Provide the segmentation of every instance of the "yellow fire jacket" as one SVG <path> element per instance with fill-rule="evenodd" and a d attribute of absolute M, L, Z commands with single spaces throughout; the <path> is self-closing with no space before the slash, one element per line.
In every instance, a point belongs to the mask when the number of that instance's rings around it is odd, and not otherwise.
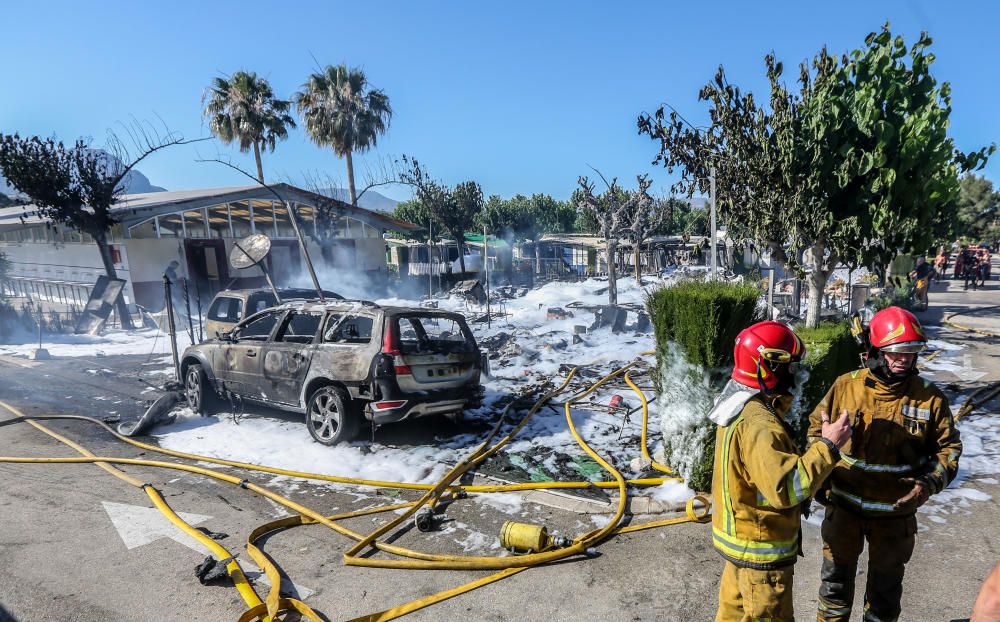
<path fill-rule="evenodd" d="M 738 416 L 717 430 L 713 482 L 713 543 L 720 555 L 738 566 L 759 569 L 772 569 L 793 564 L 800 549 L 800 503 L 812 496 L 833 468 L 836 459 L 832 445 L 824 442 L 814 443 L 801 457 L 783 417 L 790 403 L 790 397 L 771 401 L 773 412 L 766 406 L 762 396 L 756 396 L 746 403 Z"/>
<path fill-rule="evenodd" d="M 894 502 L 911 491 L 912 484 L 901 481 L 903 477 L 921 479 L 929 486 L 931 494 L 939 492 L 953 480 L 957 473 L 962 444 L 946 398 L 932 382 L 918 376 L 912 376 L 894 385 L 885 384 L 867 369 L 861 369 L 840 376 L 811 415 L 808 434 L 812 443 L 821 433 L 821 412 L 825 410 L 835 420 L 845 408 L 854 419 L 852 438 L 841 448 L 841 457 L 828 481 L 831 501 L 867 517 L 912 515 L 916 510 L 912 507 L 896 507 Z"/>

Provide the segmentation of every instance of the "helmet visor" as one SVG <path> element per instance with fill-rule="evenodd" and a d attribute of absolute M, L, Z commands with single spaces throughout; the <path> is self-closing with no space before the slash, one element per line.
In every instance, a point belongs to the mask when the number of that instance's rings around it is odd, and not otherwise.
<path fill-rule="evenodd" d="M 888 345 L 881 348 L 884 352 L 901 353 L 918 353 L 926 349 L 926 343 L 921 341 L 913 341 L 909 342 L 906 342 Z"/>
<path fill-rule="evenodd" d="M 794 355 L 785 350 L 774 348 L 761 348 L 759 351 L 763 359 L 771 363 L 789 364 L 793 362 L 797 362 L 802 358 L 798 355 Z"/>

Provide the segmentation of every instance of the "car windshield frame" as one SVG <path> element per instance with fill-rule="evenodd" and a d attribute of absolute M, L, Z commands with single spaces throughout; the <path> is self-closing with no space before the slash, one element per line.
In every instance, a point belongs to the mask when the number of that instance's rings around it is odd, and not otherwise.
<path fill-rule="evenodd" d="M 396 333 L 399 337 L 399 349 L 403 355 L 465 353 L 474 352 L 477 346 L 473 333 L 462 317 L 449 313 L 439 313 L 423 311 L 416 311 L 412 312 L 402 312 L 391 316 L 390 321 L 395 323 L 394 326 Z M 460 329 L 464 338 L 463 340 L 434 340 L 426 339 L 426 330 L 421 322 L 420 326 L 425 332 L 424 337 L 418 336 L 417 347 L 413 348 L 413 340 L 407 340 L 402 337 L 401 320 L 422 319 L 420 318 L 447 320 L 455 323 Z"/>

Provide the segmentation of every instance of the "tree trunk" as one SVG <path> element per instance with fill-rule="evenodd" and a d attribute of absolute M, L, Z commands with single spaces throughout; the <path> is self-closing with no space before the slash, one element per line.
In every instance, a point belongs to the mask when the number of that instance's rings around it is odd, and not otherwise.
<path fill-rule="evenodd" d="M 542 274 L 542 266 L 540 245 L 537 239 L 533 242 L 534 244 L 535 268 L 535 274 Z"/>
<path fill-rule="evenodd" d="M 462 274 L 462 279 L 464 279 L 466 270 L 464 258 L 464 253 L 463 244 L 458 240 L 464 240 L 464 233 L 460 236 L 455 236 L 457 237 L 459 256 L 460 267 Z M 484 252 L 488 247 L 488 243 L 484 237 Z M 486 258 L 488 258 L 488 252 L 484 256 L 484 263 Z M 484 265 L 485 268 L 485 262 Z"/>
<path fill-rule="evenodd" d="M 117 275 L 111 255 L 106 232 L 102 232 L 98 234 L 92 234 L 97 244 L 106 273 L 109 279 L 118 279 Z M 128 309 L 124 299 L 124 294 L 121 292 L 116 300 L 116 310 L 123 328 L 130 330 L 134 329 Z"/>
<path fill-rule="evenodd" d="M 606 242 L 607 261 L 608 267 L 609 286 L 608 290 L 609 300 L 609 305 L 617 306 L 616 257 L 616 244 L 609 238 Z"/>
<path fill-rule="evenodd" d="M 352 154 L 350 150 L 348 150 L 345 157 L 346 161 L 350 197 L 352 206 L 357 207 L 357 201 Z"/>
<path fill-rule="evenodd" d="M 255 159 L 258 175 L 258 180 L 262 185 L 264 182 L 264 177 L 262 167 L 262 163 L 259 144 L 255 140 L 254 145 L 254 153 Z"/>
<path fill-rule="evenodd" d="M 813 269 L 808 278 L 808 300 L 809 306 L 806 317 L 806 327 L 815 329 L 819 324 L 823 293 L 828 279 L 836 263 L 836 257 L 832 252 L 830 258 L 824 259 L 825 243 L 821 241 L 816 241 L 811 248 L 813 259 Z"/>
<path fill-rule="evenodd" d="M 641 277 L 640 260 L 640 246 L 638 242 L 636 242 L 634 250 L 635 274 L 637 284 L 640 286 L 642 285 Z"/>

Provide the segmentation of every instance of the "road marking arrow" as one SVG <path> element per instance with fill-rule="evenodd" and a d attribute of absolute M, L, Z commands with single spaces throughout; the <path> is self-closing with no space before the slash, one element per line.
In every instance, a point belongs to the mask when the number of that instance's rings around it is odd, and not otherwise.
<path fill-rule="evenodd" d="M 202 544 L 172 523 L 158 509 L 104 501 L 102 504 L 123 542 L 129 550 L 166 538 L 173 540 L 203 555 L 211 554 Z M 270 585 L 266 574 L 251 561 L 241 559 L 240 564 L 250 580 Z M 176 512 L 188 524 L 195 525 L 204 522 L 214 517 L 190 513 Z M 316 592 L 290 580 L 286 577 L 284 582 L 290 585 L 301 598 L 306 598 Z"/>
<path fill-rule="evenodd" d="M 130 550 L 164 538 L 169 538 L 202 554 L 209 554 L 205 547 L 172 523 L 158 509 L 110 502 L 102 502 L 104 508 L 127 548 Z M 211 516 L 178 512 L 177 514 L 186 522 L 193 525 L 204 522 L 212 518 Z"/>
<path fill-rule="evenodd" d="M 975 371 L 972 365 L 971 355 L 967 353 L 963 357 L 964 366 L 960 370 L 953 372 L 957 377 L 966 382 L 973 382 L 985 376 L 987 372 L 983 372 Z"/>

